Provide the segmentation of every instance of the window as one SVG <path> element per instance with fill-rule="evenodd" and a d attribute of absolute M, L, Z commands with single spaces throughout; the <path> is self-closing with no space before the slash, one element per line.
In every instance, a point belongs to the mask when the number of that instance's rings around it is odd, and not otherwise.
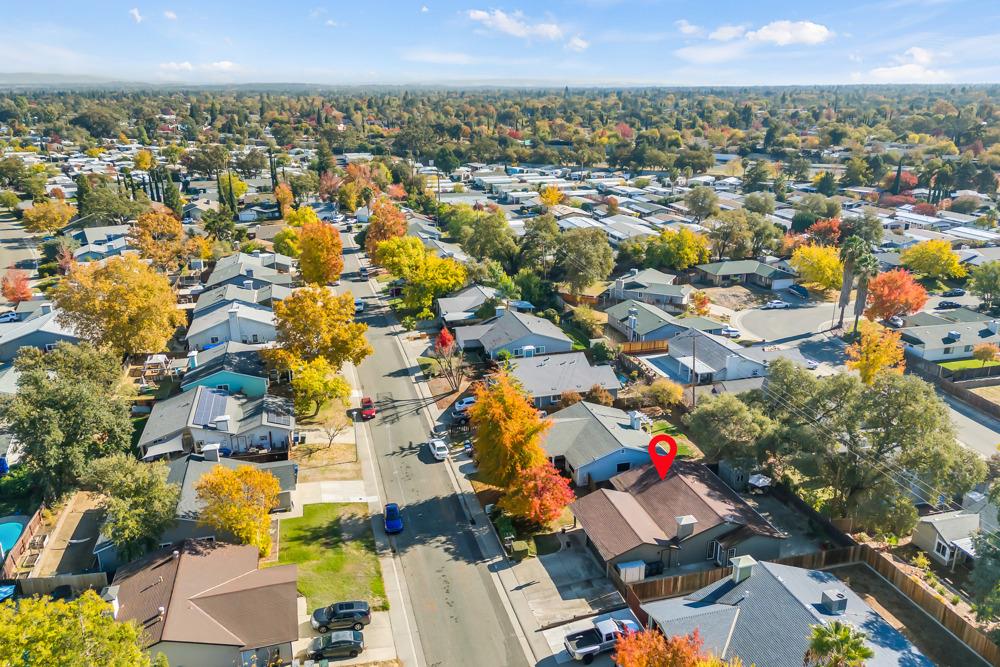
<path fill-rule="evenodd" d="M 211 344 L 215 344 L 219 342 L 219 338 L 216 336 L 214 336 L 210 338 L 210 342 Z"/>
<path fill-rule="evenodd" d="M 940 556 L 946 560 L 950 560 L 951 554 L 951 549 L 949 545 L 943 542 L 938 538 L 935 545 L 935 552 Z"/>
<path fill-rule="evenodd" d="M 545 347 L 544 345 L 542 346 L 537 346 L 536 349 L 536 354 L 540 355 L 545 353 Z"/>
<path fill-rule="evenodd" d="M 216 386 L 216 389 L 227 392 L 229 392 L 229 385 L 227 384 L 221 384 Z"/>
<path fill-rule="evenodd" d="M 254 343 L 258 343 L 259 341 L 259 339 L 258 334 L 253 334 L 252 337 L 252 342 Z"/>
<path fill-rule="evenodd" d="M 715 559 L 717 550 L 719 549 L 719 542 L 712 540 L 708 545 L 706 559 L 711 560 Z"/>
<path fill-rule="evenodd" d="M 618 463 L 616 467 L 616 472 L 621 473 L 630 470 L 631 466 L 630 462 Z"/>
<path fill-rule="evenodd" d="M 964 349 L 965 352 L 972 352 L 973 350 L 973 346 L 971 345 L 966 345 Z"/>
<path fill-rule="evenodd" d="M 515 348 L 513 351 L 513 356 L 518 357 L 522 356 L 522 352 L 523 352 L 522 348 Z"/>
<path fill-rule="evenodd" d="M 943 355 L 948 355 L 952 353 L 953 349 L 953 347 L 945 347 L 943 351 Z"/>
<path fill-rule="evenodd" d="M 44 346 L 45 351 L 51 351 L 55 349 L 57 345 L 53 343 L 49 343 Z"/>

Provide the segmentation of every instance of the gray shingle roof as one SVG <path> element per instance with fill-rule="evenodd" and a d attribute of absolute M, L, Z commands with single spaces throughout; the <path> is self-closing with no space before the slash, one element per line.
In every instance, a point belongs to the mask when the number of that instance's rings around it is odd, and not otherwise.
<path fill-rule="evenodd" d="M 278 479 L 281 491 L 295 489 L 294 463 L 290 461 L 280 461 L 263 464 L 257 464 L 223 457 L 218 461 L 205 460 L 201 455 L 191 454 L 169 462 L 168 482 L 180 486 L 180 492 L 176 515 L 180 520 L 197 520 L 203 505 L 197 498 L 196 485 L 201 478 L 217 466 L 222 466 L 233 469 L 248 465 L 268 470 Z"/>
<path fill-rule="evenodd" d="M 744 356 L 742 347 L 726 339 L 694 329 L 689 330 L 672 338 L 670 342 L 669 355 L 676 359 L 685 359 L 694 356 L 698 363 L 700 370 L 707 367 L 717 371 L 726 368 L 726 358 L 735 355 Z"/>
<path fill-rule="evenodd" d="M 948 324 L 914 327 L 909 327 L 902 330 L 902 338 L 905 342 L 930 348 L 963 345 L 976 345 L 984 343 L 995 343 L 1000 342 L 1000 333 L 994 333 L 988 327 L 988 322 L 978 322 L 964 323 L 956 322 Z M 959 336 L 953 337 L 952 332 L 957 332 Z"/>
<path fill-rule="evenodd" d="M 631 428 L 628 414 L 615 408 L 587 402 L 580 402 L 549 415 L 552 425 L 544 437 L 543 446 L 550 457 L 563 456 L 574 469 L 615 452 L 624 447 L 644 451 L 649 443 L 649 433 Z"/>
<path fill-rule="evenodd" d="M 534 397 L 558 395 L 570 391 L 584 393 L 596 384 L 610 390 L 619 390 L 621 385 L 612 367 L 607 365 L 591 366 L 584 352 L 567 353 L 512 359 L 510 363 L 512 376 L 516 378 L 527 392 Z"/>
<path fill-rule="evenodd" d="M 639 301 L 627 300 L 605 310 L 610 322 L 612 319 L 626 324 L 629 316 L 629 309 L 637 308 L 635 332 L 639 335 L 644 335 L 669 324 L 673 324 L 679 327 L 685 326 L 679 320 L 656 306 Z"/>
<path fill-rule="evenodd" d="M 933 663 L 833 574 L 772 563 L 755 563 L 750 576 L 738 584 L 728 577 L 683 598 L 674 598 L 647 603 L 641 606 L 668 636 L 690 632 L 692 627 L 698 628 L 707 645 L 723 646 L 719 653 L 723 658 L 740 657 L 745 664 L 772 665 L 801 665 L 807 647 L 812 625 L 841 620 L 867 633 L 869 646 L 876 655 L 865 663 L 870 667 L 886 667 L 904 665 L 911 667 L 932 667 Z M 837 616 L 827 613 L 821 605 L 823 590 L 838 590 L 847 597 L 846 613 Z M 735 615 L 724 613 L 727 608 L 737 611 Z"/>
<path fill-rule="evenodd" d="M 489 299 L 497 296 L 498 292 L 495 288 L 476 285 L 472 285 L 448 297 L 438 298 L 438 305 L 441 315 L 445 316 L 451 313 L 457 313 L 474 311 Z"/>
<path fill-rule="evenodd" d="M 460 328 L 457 333 L 459 343 L 464 347 L 469 341 L 478 340 L 486 350 L 493 350 L 501 348 L 521 338 L 532 334 L 551 338 L 571 344 L 571 340 L 566 336 L 560 328 L 548 320 L 531 315 L 508 310 L 501 315 L 485 322 L 477 326 Z"/>
<path fill-rule="evenodd" d="M 756 260 L 728 260 L 696 266 L 698 269 L 708 274 L 720 276 L 754 274 L 775 279 L 794 278 L 792 274 L 772 266 L 767 265 Z"/>
<path fill-rule="evenodd" d="M 230 341 L 222 345 L 197 353 L 197 366 L 184 374 L 181 385 L 183 387 L 201 380 L 218 372 L 227 371 L 243 375 L 262 377 L 267 377 L 267 371 L 259 353 L 261 346 L 245 344 L 234 341 Z"/>

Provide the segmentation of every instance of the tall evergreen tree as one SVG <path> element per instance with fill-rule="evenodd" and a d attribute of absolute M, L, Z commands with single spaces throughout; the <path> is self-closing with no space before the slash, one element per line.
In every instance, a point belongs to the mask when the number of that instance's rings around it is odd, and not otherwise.
<path fill-rule="evenodd" d="M 175 213 L 179 217 L 183 218 L 183 201 L 177 187 L 168 171 L 165 175 L 163 187 L 163 203 Z"/>

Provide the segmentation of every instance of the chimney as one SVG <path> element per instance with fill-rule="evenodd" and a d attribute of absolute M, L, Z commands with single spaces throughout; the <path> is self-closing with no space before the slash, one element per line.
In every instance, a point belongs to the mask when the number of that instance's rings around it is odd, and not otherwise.
<path fill-rule="evenodd" d="M 216 462 L 220 461 L 220 445 L 216 443 L 207 444 L 202 447 L 202 455 L 205 461 L 211 461 Z"/>
<path fill-rule="evenodd" d="M 250 268 L 246 268 L 245 270 L 244 268 L 244 274 L 249 278 L 253 278 L 254 274 L 254 269 Z"/>
<path fill-rule="evenodd" d="M 835 589 L 827 589 L 822 592 L 821 604 L 825 612 L 832 615 L 841 615 L 845 613 L 848 601 L 846 595 L 843 591 Z"/>
<path fill-rule="evenodd" d="M 956 341 L 961 339 L 961 332 L 956 330 L 952 330 L 948 332 L 948 337 Z"/>
<path fill-rule="evenodd" d="M 197 350 L 192 350 L 187 354 L 188 364 L 188 369 L 192 370 L 198 367 L 198 354 Z"/>
<path fill-rule="evenodd" d="M 677 523 L 677 539 L 682 540 L 691 536 L 697 523 L 697 519 L 691 515 L 685 515 L 683 516 L 674 517 Z"/>
<path fill-rule="evenodd" d="M 213 421 L 213 425 L 216 429 L 223 430 L 227 430 L 229 426 L 230 417 L 227 413 L 218 417 Z M 203 455 L 204 453 L 204 447 L 203 448 Z M 209 445 L 204 446 L 206 447 Z"/>
<path fill-rule="evenodd" d="M 239 317 L 238 319 L 239 305 L 234 303 L 227 312 L 229 329 L 229 339 L 232 341 L 241 341 Z"/>
<path fill-rule="evenodd" d="M 642 420 L 639 412 L 635 410 L 628 412 L 630 428 L 637 431 L 641 430 Z"/>
<path fill-rule="evenodd" d="M 43 315 L 51 313 L 52 309 L 52 303 L 43 303 L 40 307 L 40 311 Z"/>
<path fill-rule="evenodd" d="M 630 277 L 634 277 L 638 275 L 639 269 L 637 268 L 633 268 L 629 270 L 628 276 Z"/>
<path fill-rule="evenodd" d="M 243 288 L 248 290 L 252 290 L 253 288 L 253 281 L 251 280 L 244 280 L 243 283 Z"/>
<path fill-rule="evenodd" d="M 1000 331 L 1000 321 L 996 320 L 991 320 L 987 323 L 987 327 L 991 333 L 996 334 Z"/>
<path fill-rule="evenodd" d="M 499 317 L 502 316 L 506 309 L 505 308 L 503 304 L 500 304 L 495 307 L 495 317 Z"/>
<path fill-rule="evenodd" d="M 754 566 L 758 562 L 751 556 L 745 555 L 729 559 L 733 569 L 731 575 L 732 583 L 737 584 L 741 583 L 752 575 Z"/>
<path fill-rule="evenodd" d="M 112 606 L 113 618 L 116 618 L 119 611 L 119 601 L 118 597 L 119 593 L 119 585 L 111 585 L 103 588 L 101 592 L 101 598 Z"/>

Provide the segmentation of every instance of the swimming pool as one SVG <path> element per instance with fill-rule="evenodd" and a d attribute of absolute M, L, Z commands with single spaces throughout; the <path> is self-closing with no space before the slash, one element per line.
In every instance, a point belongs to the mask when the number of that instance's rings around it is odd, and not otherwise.
<path fill-rule="evenodd" d="M 9 516 L 0 519 L 0 554 L 5 555 L 15 544 L 23 531 L 27 517 L 15 516 Z"/>

